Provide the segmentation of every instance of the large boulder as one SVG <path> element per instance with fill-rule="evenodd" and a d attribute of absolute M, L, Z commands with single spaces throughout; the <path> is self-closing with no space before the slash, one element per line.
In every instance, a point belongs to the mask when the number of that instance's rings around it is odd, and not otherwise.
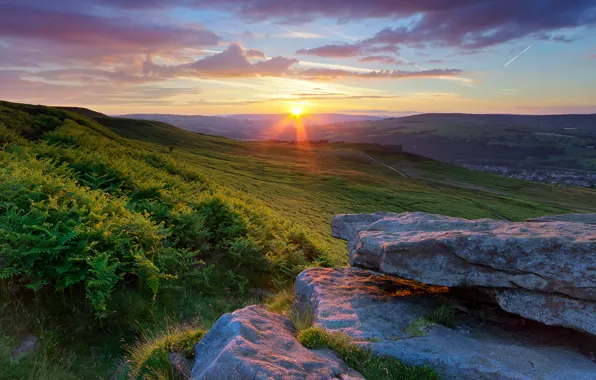
<path fill-rule="evenodd" d="M 212 328 L 195 347 L 195 362 L 190 379 L 203 380 L 285 379 L 327 380 L 333 378 L 348 380 L 364 379 L 359 373 L 351 369 L 332 352 L 328 350 L 308 350 L 296 340 L 292 322 L 288 318 L 269 312 L 263 306 L 250 306 L 221 317 Z"/>
<path fill-rule="evenodd" d="M 451 287 L 458 286 L 506 289 L 512 290 L 495 299 L 507 310 L 517 313 L 523 306 L 519 301 L 515 307 L 513 300 L 523 298 L 528 306 L 523 316 L 549 324 L 565 326 L 596 334 L 596 303 L 596 225 L 576 222 L 583 219 L 575 215 L 572 222 L 555 220 L 517 223 L 487 219 L 469 220 L 418 212 L 418 213 L 358 215 L 337 215 L 332 222 L 334 236 L 350 240 L 348 246 L 352 266 L 371 269 L 390 275 L 411 279 L 426 283 Z M 562 313 L 560 308 L 561 302 L 582 306 Z M 542 316 L 535 315 L 529 310 L 536 310 L 549 307 Z"/>
<path fill-rule="evenodd" d="M 361 269 L 332 269 L 314 268 L 303 271 L 298 277 L 295 287 L 296 296 L 295 307 L 313 311 L 315 324 L 328 330 L 346 333 L 357 343 L 371 348 L 379 354 L 394 356 L 409 365 L 427 365 L 435 369 L 445 379 L 594 379 L 596 375 L 596 364 L 589 358 L 589 354 L 558 340 L 561 332 L 556 329 L 545 327 L 545 331 L 529 333 L 507 331 L 498 326 L 480 323 L 463 315 L 459 316 L 454 330 L 437 324 L 427 328 L 426 335 L 411 334 L 415 321 L 435 310 L 439 304 L 438 297 L 446 292 L 446 288 L 426 286 L 412 281 L 380 275 Z"/>

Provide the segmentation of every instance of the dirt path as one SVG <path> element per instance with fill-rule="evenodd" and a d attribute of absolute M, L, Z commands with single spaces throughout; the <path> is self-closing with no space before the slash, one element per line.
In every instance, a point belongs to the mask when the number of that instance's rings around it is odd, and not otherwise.
<path fill-rule="evenodd" d="M 403 172 L 383 162 L 378 160 L 371 156 L 363 152 L 359 151 L 361 153 L 371 160 L 386 167 L 387 168 L 401 175 L 402 176 L 407 178 L 408 176 Z"/>

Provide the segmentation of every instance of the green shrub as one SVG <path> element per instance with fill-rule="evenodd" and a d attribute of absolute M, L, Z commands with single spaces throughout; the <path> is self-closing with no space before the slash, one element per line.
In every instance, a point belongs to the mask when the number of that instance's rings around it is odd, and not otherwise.
<path fill-rule="evenodd" d="M 45 295 L 51 290 L 73 294 L 84 294 L 96 313 L 103 317 L 108 316 L 107 301 L 118 286 L 135 287 L 154 301 L 161 288 L 199 293 L 244 292 L 256 287 L 281 287 L 288 284 L 303 268 L 314 264 L 321 252 L 302 230 L 279 218 L 266 207 L 243 194 L 212 182 L 203 173 L 166 155 L 134 147 L 92 120 L 65 111 L 42 107 L 0 103 L 0 147 L 0 181 L 0 245 L 2 265 L 0 278 L 19 280 L 23 287 Z M 27 142 L 21 135 L 36 139 Z"/>

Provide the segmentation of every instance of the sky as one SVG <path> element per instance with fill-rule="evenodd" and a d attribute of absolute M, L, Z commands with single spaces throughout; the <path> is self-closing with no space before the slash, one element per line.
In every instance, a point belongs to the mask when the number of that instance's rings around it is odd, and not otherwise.
<path fill-rule="evenodd" d="M 152 113 L 217 115 L 255 113 L 286 113 L 297 106 L 309 113 L 341 113 L 395 116 L 424 112 L 504 113 L 545 114 L 568 113 L 596 113 L 596 0 L 171 0 L 0 0 L 0 100 L 39 104 L 86 107 L 109 114 Z"/>

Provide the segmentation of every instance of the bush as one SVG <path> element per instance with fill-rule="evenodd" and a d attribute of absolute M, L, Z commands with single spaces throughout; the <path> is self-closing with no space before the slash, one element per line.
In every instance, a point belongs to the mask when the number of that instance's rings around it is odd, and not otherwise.
<path fill-rule="evenodd" d="M 74 285 L 84 284 L 88 298 L 96 310 L 105 312 L 105 302 L 116 283 L 128 272 L 144 277 L 149 282 L 156 282 L 158 272 L 145 255 L 156 247 L 165 236 L 165 230 L 142 216 L 127 209 L 126 201 L 80 187 L 71 177 L 70 171 L 63 166 L 55 166 L 47 160 L 40 160 L 30 157 L 26 160 L 10 155 L 3 155 L 0 173 L 0 238 L 3 266 L 0 272 L 0 278 L 6 279 L 18 276 L 26 288 L 39 291 L 48 286 L 60 292 Z M 157 290 L 156 285 L 150 285 L 153 290 Z"/>

